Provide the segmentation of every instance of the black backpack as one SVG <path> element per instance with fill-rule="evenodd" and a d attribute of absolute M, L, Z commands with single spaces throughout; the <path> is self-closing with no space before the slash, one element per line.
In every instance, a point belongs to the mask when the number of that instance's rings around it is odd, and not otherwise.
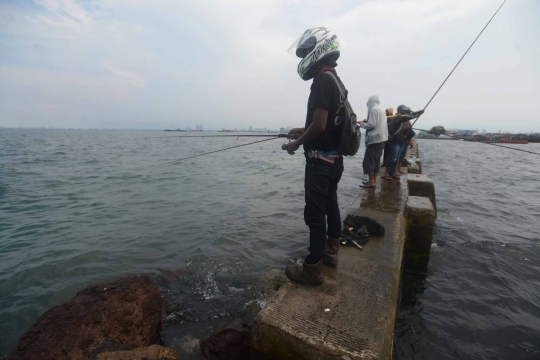
<path fill-rule="evenodd" d="M 348 92 L 344 86 L 334 73 L 327 71 L 322 74 L 328 74 L 333 80 L 340 92 L 340 98 L 335 121 L 337 125 L 342 124 L 342 130 L 338 141 L 337 152 L 342 155 L 348 156 L 352 156 L 356 154 L 360 146 L 361 138 L 360 126 L 357 123 L 357 118 L 347 98 Z"/>

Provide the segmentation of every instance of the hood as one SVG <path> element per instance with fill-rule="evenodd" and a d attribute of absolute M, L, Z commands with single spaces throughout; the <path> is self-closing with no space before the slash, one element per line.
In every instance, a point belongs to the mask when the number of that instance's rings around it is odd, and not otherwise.
<path fill-rule="evenodd" d="M 374 107 L 380 105 L 380 101 L 378 96 L 376 95 L 372 95 L 368 100 L 366 104 L 368 108 L 368 111 L 372 109 Z"/>

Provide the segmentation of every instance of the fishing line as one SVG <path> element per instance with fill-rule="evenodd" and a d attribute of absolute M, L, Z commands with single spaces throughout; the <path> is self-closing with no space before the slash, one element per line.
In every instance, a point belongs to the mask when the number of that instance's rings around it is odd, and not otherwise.
<path fill-rule="evenodd" d="M 485 144 L 488 145 L 496 146 L 509 149 L 528 153 L 538 155 L 540 156 L 540 153 L 533 152 L 531 151 L 504 146 L 499 144 L 490 143 L 474 140 L 469 139 L 457 136 L 444 134 L 444 135 L 466 141 Z M 440 134 L 435 132 L 416 128 L 413 129 L 415 130 L 422 131 L 434 134 Z"/>
<path fill-rule="evenodd" d="M 508 0 L 504 0 L 503 2 L 498 9 L 485 26 L 461 58 L 446 78 L 426 105 L 423 110 L 427 108 L 443 86 L 466 55 L 479 38 L 490 23 L 497 14 L 502 7 L 506 2 Z M 418 121 L 421 115 L 413 122 L 412 127 Z"/>
<path fill-rule="evenodd" d="M 282 137 L 284 136 L 274 136 L 274 137 L 270 139 L 266 139 L 235 146 L 217 150 L 205 153 L 192 156 L 175 160 L 171 162 L 163 164 L 164 165 L 173 165 L 186 160 L 206 155 L 223 151 L 236 148 L 250 145 L 267 141 L 269 141 L 277 139 Z M 287 134 L 282 134 L 285 135 Z"/>
<path fill-rule="evenodd" d="M 435 97 L 458 66 L 466 55 L 476 42 L 490 23 L 500 10 L 507 0 L 504 0 L 503 2 L 481 31 L 466 51 L 445 79 L 431 98 L 426 105 L 423 110 L 425 111 Z M 420 118 L 422 114 L 420 114 L 415 120 L 412 124 L 411 129 L 415 124 Z M 514 150 L 525 151 L 520 149 L 509 148 Z M 385 165 L 387 158 L 383 162 L 381 166 Z M 492 145 L 498 145 L 494 144 L 489 144 Z M 505 147 L 504 145 L 500 147 Z"/>
<path fill-rule="evenodd" d="M 217 137 L 285 137 L 288 135 L 286 134 L 255 134 L 233 135 L 229 134 L 227 135 L 196 135 L 174 136 L 164 136 L 152 137 L 148 137 L 134 138 L 137 139 L 153 139 L 157 138 L 161 139 L 170 138 L 196 138 Z"/>

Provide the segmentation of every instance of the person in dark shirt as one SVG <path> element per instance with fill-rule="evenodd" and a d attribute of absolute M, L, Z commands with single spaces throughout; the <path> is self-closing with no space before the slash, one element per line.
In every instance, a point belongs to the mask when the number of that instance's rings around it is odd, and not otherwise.
<path fill-rule="evenodd" d="M 397 110 L 397 116 L 392 117 L 391 122 L 389 125 L 389 155 L 385 164 L 386 168 L 385 173 L 382 177 L 384 179 L 389 180 L 400 177 L 396 173 L 396 167 L 398 163 L 400 153 L 407 140 L 406 137 L 404 123 L 416 118 L 424 113 L 424 109 L 413 113 L 406 105 L 400 105 Z"/>
<path fill-rule="evenodd" d="M 412 128 L 412 125 L 410 121 L 403 123 L 405 141 L 401 148 L 398 158 L 396 169 L 396 174 L 403 175 L 407 174 L 403 172 L 401 170 L 402 167 L 407 166 L 406 156 L 409 148 L 412 148 L 414 140 L 415 132 Z M 407 111 L 411 113 L 411 109 L 407 107 Z"/>
<path fill-rule="evenodd" d="M 287 145 L 287 150 L 292 156 L 302 144 L 306 156 L 305 178 L 305 198 L 304 219 L 310 230 L 309 244 L 309 255 L 305 258 L 302 266 L 291 265 L 286 268 L 286 274 L 292 281 L 310 284 L 319 284 L 323 282 L 322 269 L 323 263 L 330 266 L 336 266 L 341 232 L 341 219 L 337 196 L 337 189 L 343 170 L 343 158 L 336 150 L 342 125 L 336 119 L 339 101 L 339 90 L 332 77 L 323 73 L 330 72 L 337 76 L 335 69 L 339 55 L 339 44 L 336 36 L 327 28 L 314 28 L 306 31 L 299 40 L 293 44 L 296 54 L 303 59 L 298 66 L 298 72 L 302 79 L 307 80 L 313 78 L 308 103 L 305 127 L 292 129 L 289 133 L 289 137 L 296 139 Z M 310 61 L 305 61 L 314 54 L 318 55 Z"/>

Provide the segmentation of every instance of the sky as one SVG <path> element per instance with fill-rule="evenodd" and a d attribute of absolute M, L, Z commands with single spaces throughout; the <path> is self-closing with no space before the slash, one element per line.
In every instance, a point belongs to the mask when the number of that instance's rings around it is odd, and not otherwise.
<path fill-rule="evenodd" d="M 501 0 L 334 0 L 330 1 L 272 0 L 204 0 L 196 1 L 168 0 L 1 0 L 0 5 L 0 127 L 33 127 L 123 129 L 193 128 L 200 123 L 206 129 L 303 126 L 311 81 L 303 81 L 296 72 L 299 59 L 286 52 L 291 43 L 308 28 L 323 26 L 333 29 L 340 40 L 341 54 L 336 70 L 349 91 L 349 99 L 360 120 L 365 118 L 367 97 L 378 94 L 384 108 L 406 104 L 414 110 L 423 108 L 453 67 L 499 6 Z M 428 108 L 416 126 L 423 128 L 440 125 L 448 129 L 469 129 L 524 132 L 540 131 L 540 20 L 540 0 L 508 0 L 504 6 Z"/>

